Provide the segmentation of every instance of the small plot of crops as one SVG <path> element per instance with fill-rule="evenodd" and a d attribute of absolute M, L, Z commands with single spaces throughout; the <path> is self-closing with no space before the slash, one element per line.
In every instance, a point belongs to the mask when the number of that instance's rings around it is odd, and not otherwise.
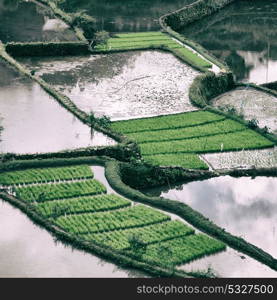
<path fill-rule="evenodd" d="M 94 195 L 106 192 L 106 187 L 98 181 L 94 180 L 88 180 L 84 181 L 65 183 L 51 184 L 37 185 L 25 187 L 16 188 L 15 190 L 16 194 L 20 199 L 25 200 L 31 202 L 35 201 L 37 202 L 41 202 L 49 200 L 60 199 L 89 195 Z"/>
<path fill-rule="evenodd" d="M 238 122 L 226 118 L 221 115 L 205 111 L 191 112 L 150 118 L 113 122 L 112 129 L 128 136 L 139 144 L 142 156 L 148 162 L 155 165 L 170 166 L 179 166 L 187 168 L 202 169 L 206 169 L 209 167 L 196 154 L 229 151 L 235 151 L 245 149 L 259 149 L 273 146 L 273 142 Z"/>
<path fill-rule="evenodd" d="M 30 184 L 33 183 L 41 183 L 62 180 L 82 179 L 89 178 L 93 178 L 93 172 L 89 166 L 73 166 L 71 167 L 63 167 L 35 169 L 30 169 L 22 171 L 18 171 L 6 172 L 0 175 L 0 184 L 5 185 Z"/>
<path fill-rule="evenodd" d="M 146 253 L 142 254 L 144 259 L 150 261 L 169 266 L 172 265 L 178 265 L 189 262 L 189 261 L 224 250 L 227 247 L 223 243 L 219 241 L 209 237 L 203 234 L 194 234 L 186 236 L 147 246 Z"/>
<path fill-rule="evenodd" d="M 107 231 L 119 229 L 129 228 L 153 224 L 165 221 L 170 220 L 170 217 L 154 209 L 147 207 L 143 205 L 138 205 L 132 207 L 110 212 L 92 213 L 83 214 L 75 215 L 63 216 L 56 219 L 56 224 L 70 232 L 77 234 L 102 232 Z"/>
<path fill-rule="evenodd" d="M 192 63 L 202 68 L 211 68 L 212 66 L 209 62 L 201 58 L 200 56 L 176 41 L 166 34 L 161 32 L 144 32 L 146 33 L 117 34 L 113 37 L 108 40 L 106 45 L 101 44 L 96 46 L 95 49 L 97 51 L 108 51 L 125 50 L 146 49 L 150 49 L 156 47 L 162 47 L 177 54 L 180 58 L 187 62 Z"/>
<path fill-rule="evenodd" d="M 36 207 L 38 211 L 42 214 L 47 217 L 57 217 L 65 214 L 69 214 L 89 212 L 93 212 L 106 211 L 126 207 L 131 205 L 131 201 L 118 196 L 114 194 L 104 194 L 95 196 L 72 198 L 68 199 L 60 200 L 47 201 L 42 203 L 39 203 Z"/>
<path fill-rule="evenodd" d="M 128 229 L 122 230 L 118 230 L 110 232 L 104 233 L 93 234 L 83 235 L 82 237 L 87 240 L 94 240 L 100 243 L 116 249 L 121 250 L 126 249 L 131 247 L 130 240 L 135 237 L 140 239 L 145 245 L 167 240 L 174 239 L 174 238 L 191 234 L 194 234 L 194 230 L 188 226 L 179 221 L 167 221 L 169 222 L 158 223 L 153 225 L 137 228 Z"/>

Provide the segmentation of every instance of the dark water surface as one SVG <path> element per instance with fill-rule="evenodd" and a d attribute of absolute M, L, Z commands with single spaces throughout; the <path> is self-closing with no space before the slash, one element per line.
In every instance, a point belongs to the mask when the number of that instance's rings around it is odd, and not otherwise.
<path fill-rule="evenodd" d="M 17 0 L 0 0 L 0 39 L 3 43 L 10 42 L 23 42 L 46 41 L 70 41 L 78 40 L 73 31 L 63 22 L 55 18 L 49 9 L 44 6 L 30 2 L 20 2 Z"/>
<path fill-rule="evenodd" d="M 230 65 L 238 80 L 259 83 L 265 83 L 277 80 L 277 41 L 276 37 L 277 23 L 277 0 L 238 0 L 215 14 L 184 28 L 181 32 L 186 36 L 200 43 L 218 57 L 225 61 Z"/>
<path fill-rule="evenodd" d="M 19 153 L 54 152 L 62 150 L 73 149 L 91 146 L 101 146 L 115 144 L 115 142 L 101 133 L 94 131 L 92 135 L 89 127 L 85 125 L 65 109 L 59 105 L 55 99 L 51 97 L 37 84 L 25 77 L 19 75 L 16 71 L 0 61 L 0 124 L 5 128 L 1 134 L 0 153 L 12 152 Z"/>
<path fill-rule="evenodd" d="M 195 1 L 196 0 L 117 0 L 67 0 L 67 4 L 63 6 L 67 12 L 73 12 L 79 10 L 86 10 L 89 15 L 93 16 L 96 20 L 96 27 L 100 30 L 105 30 L 111 32 L 132 32 L 153 31 L 160 30 L 160 26 L 158 21 L 159 17 L 167 13 L 171 12 Z"/>
<path fill-rule="evenodd" d="M 194 182 L 169 188 L 165 187 L 146 191 L 153 195 L 160 195 L 166 198 L 177 200 L 185 203 L 201 213 L 219 226 L 224 228 L 228 231 L 235 235 L 240 236 L 271 254 L 272 256 L 277 257 L 277 178 L 271 177 L 256 177 L 254 180 L 248 177 L 234 178 L 227 176 L 215 178 L 207 180 Z"/>

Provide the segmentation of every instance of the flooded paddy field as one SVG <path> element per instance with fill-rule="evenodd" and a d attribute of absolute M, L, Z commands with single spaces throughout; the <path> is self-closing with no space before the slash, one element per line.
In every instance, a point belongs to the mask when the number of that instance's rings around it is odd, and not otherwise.
<path fill-rule="evenodd" d="M 93 111 L 97 116 L 108 115 L 112 120 L 119 119 L 138 118 L 146 116 L 153 116 L 163 114 L 170 114 L 187 111 L 197 110 L 190 102 L 188 95 L 189 86 L 199 73 L 181 62 L 171 54 L 155 51 L 131 51 L 129 52 L 101 55 L 47 58 L 21 58 L 20 61 L 29 68 L 36 71 L 36 75 L 40 75 L 45 81 L 53 85 L 66 95 L 81 109 L 89 113 Z"/>
<path fill-rule="evenodd" d="M 252 167 L 259 168 L 268 168 L 277 167 L 277 148 L 268 148 L 270 149 L 254 150 L 247 150 L 231 152 L 219 153 L 214 153 L 202 155 L 205 161 L 209 163 L 212 168 L 217 170 L 224 169 L 229 169 L 254 168 Z"/>
<path fill-rule="evenodd" d="M 145 0 L 130 0 L 127 2 L 123 0 L 105 0 L 101 1 L 93 0 L 88 1 L 84 0 L 69 0 L 61 6 L 68 12 L 73 12 L 84 9 L 90 15 L 96 19 L 96 27 L 100 30 L 105 30 L 111 32 L 130 32 L 153 31 L 160 30 L 159 17 L 167 13 L 168 13 L 192 3 L 196 0 L 155 0 L 151 1 Z"/>
<path fill-rule="evenodd" d="M 0 61 L 0 72 L 2 75 L 0 79 L 0 110 L 1 126 L 5 128 L 1 134 L 0 152 L 4 153 L 8 152 L 12 152 L 20 154 L 26 153 L 47 152 L 52 152 L 90 146 L 102 146 L 115 144 L 115 142 L 101 133 L 95 131 L 91 132 L 90 128 L 82 123 L 74 116 L 61 106 L 52 98 L 37 84 L 25 77 L 20 76 L 18 73 L 4 63 Z"/>
<path fill-rule="evenodd" d="M 277 14 L 277 2 L 274 0 L 254 0 L 238 0 L 216 13 L 192 24 L 181 31 L 184 35 L 196 41 L 208 49 L 219 58 L 226 61 L 230 66 L 234 73 L 238 81 L 252 82 L 260 84 L 277 80 L 277 49 L 276 36 Z"/>
<path fill-rule="evenodd" d="M 194 182 L 177 186 L 156 188 L 144 192 L 151 195 L 160 196 L 185 203 L 201 213 L 212 221 L 217 225 L 225 229 L 233 235 L 240 236 L 249 242 L 259 247 L 273 256 L 277 258 L 277 235 L 276 231 L 277 213 L 277 178 L 273 177 L 257 177 L 253 179 L 248 177 L 234 178 L 227 176 L 214 178 L 207 180 Z"/>
<path fill-rule="evenodd" d="M 244 116 L 246 120 L 256 119 L 258 122 L 258 126 L 262 128 L 266 126 L 270 132 L 277 133 L 277 98 L 271 95 L 252 88 L 244 87 L 246 88 L 238 88 L 223 94 L 212 100 L 212 105 L 213 105 L 219 108 L 234 107 L 238 113 Z"/>
<path fill-rule="evenodd" d="M 15 42 L 60 41 L 76 41 L 78 40 L 73 31 L 62 21 L 54 17 L 54 16 L 50 9 L 42 5 L 30 1 L 26 2 L 16 0 L 12 1 L 8 1 L 0 0 L 0 17 L 1 21 L 0 34 L 0 40 L 4 43 L 11 42 Z"/>

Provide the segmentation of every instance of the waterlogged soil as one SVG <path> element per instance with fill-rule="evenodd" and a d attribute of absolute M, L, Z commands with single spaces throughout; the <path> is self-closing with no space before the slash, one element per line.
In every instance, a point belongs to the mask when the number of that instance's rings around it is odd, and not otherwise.
<path fill-rule="evenodd" d="M 246 120 L 256 119 L 258 122 L 258 126 L 262 128 L 266 126 L 272 132 L 277 133 L 277 98 L 271 95 L 255 89 L 247 87 L 242 87 L 223 94 L 216 98 L 212 100 L 212 105 L 219 107 L 234 107 L 238 114 L 242 114 Z"/>
<path fill-rule="evenodd" d="M 42 5 L 31 2 L 21 2 L 17 0 L 10 1 L 0 0 L 0 17 L 1 21 L 0 32 L 0 39 L 3 43 L 12 42 L 26 42 L 49 41 L 76 41 L 78 40 L 74 33 L 65 23 L 58 19 L 56 19 L 50 9 Z"/>
<path fill-rule="evenodd" d="M 202 155 L 205 161 L 207 161 L 212 168 L 217 170 L 222 169 L 231 169 L 256 168 L 268 168 L 277 167 L 277 148 L 269 148 L 271 149 L 255 150 L 251 150 L 230 152 L 216 153 Z"/>
<path fill-rule="evenodd" d="M 194 209 L 198 211 L 218 225 L 236 236 L 240 236 L 249 242 L 259 247 L 276 258 L 277 256 L 277 234 L 276 230 L 277 218 L 277 179 L 272 177 L 256 177 L 254 180 L 248 177 L 234 178 L 227 176 L 215 178 L 207 180 L 194 182 L 177 186 L 157 188 L 145 191 L 144 192 L 150 195 L 161 196 L 170 199 L 186 203 Z M 276 277 L 277 273 L 273 271 L 265 266 L 250 258 L 228 249 L 228 250 L 222 253 L 187 264 L 183 267 L 187 270 L 187 267 L 195 269 L 209 265 L 221 276 L 232 277 L 241 276 L 252 277 Z"/>
<path fill-rule="evenodd" d="M 54 152 L 62 150 L 72 149 L 91 146 L 102 146 L 115 144 L 115 142 L 101 133 L 95 131 L 91 132 L 90 128 L 82 123 L 75 117 L 60 105 L 35 83 L 25 77 L 19 76 L 17 72 L 0 61 L 0 124 L 4 129 L 1 134 L 0 152 L 4 153 L 11 152 L 21 154 L 25 153 L 48 152 Z"/>
<path fill-rule="evenodd" d="M 196 110 L 191 104 L 188 95 L 189 87 L 194 79 L 199 73 L 181 62 L 171 54 L 155 51 L 134 51 L 130 52 L 120 53 L 115 54 L 67 57 L 45 58 L 26 58 L 19 60 L 29 68 L 36 71 L 36 75 L 40 76 L 46 81 L 54 86 L 69 97 L 79 108 L 89 113 L 92 111 L 98 116 L 106 115 L 112 119 L 126 119 L 165 114 L 171 114 L 180 112 Z"/>
<path fill-rule="evenodd" d="M 196 0 L 127 0 L 104 0 L 100 1 L 96 0 L 68 0 L 63 4 L 63 8 L 68 12 L 75 12 L 79 10 L 84 10 L 96 20 L 96 26 L 98 30 L 105 30 L 111 32 L 130 32 L 153 31 L 160 30 L 159 17 L 167 13 L 171 12 L 195 1 Z"/>
<path fill-rule="evenodd" d="M 219 12 L 194 23 L 184 28 L 181 33 L 201 44 L 219 58 L 226 61 L 230 66 L 235 74 L 237 80 L 258 83 L 265 83 L 277 80 L 277 46 L 276 39 L 277 17 L 277 4 L 276 0 L 238 0 L 219 11 Z"/>

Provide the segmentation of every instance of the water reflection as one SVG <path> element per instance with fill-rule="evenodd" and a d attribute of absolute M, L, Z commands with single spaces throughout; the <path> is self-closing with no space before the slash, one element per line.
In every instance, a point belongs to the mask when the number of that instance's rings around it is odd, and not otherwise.
<path fill-rule="evenodd" d="M 123 0 L 104 0 L 100 1 L 94 0 L 86 1 L 88 0 L 68 0 L 61 5 L 66 11 L 71 12 L 78 10 L 86 10 L 89 15 L 93 16 L 96 20 L 96 27 L 100 30 L 105 30 L 111 32 L 128 32 L 151 31 L 161 30 L 158 20 L 161 15 L 171 12 L 195 1 L 196 0 L 151 0 L 153 1 L 146 0 L 128 0 L 127 2 Z"/>
<path fill-rule="evenodd" d="M 0 39 L 3 43 L 15 41 L 16 42 L 51 41 L 68 41 L 77 40 L 77 39 L 73 31 L 63 22 L 55 18 L 51 11 L 46 7 L 40 4 L 36 4 L 31 2 L 20 2 L 15 0 L 11 1 L 4 0 L 0 0 L 0 17 L 1 21 L 0 32 Z"/>
<path fill-rule="evenodd" d="M 272 256 L 277 257 L 277 234 L 276 230 L 277 218 L 277 178 L 257 177 L 253 179 L 247 177 L 237 178 L 233 178 L 229 176 L 214 178 L 207 180 L 190 183 L 170 188 L 166 187 L 149 191 L 149 193 L 180 201 L 184 202 L 207 217 L 212 220 L 218 225 L 235 235 L 240 236 L 271 254 Z"/>
<path fill-rule="evenodd" d="M 75 148 L 116 144 L 115 142 L 98 132 L 94 132 L 93 140 L 91 139 L 90 128 L 82 123 L 58 104 L 57 102 L 41 89 L 39 85 L 24 77 L 20 77 L 15 71 L 2 62 L 0 62 L 0 100 L 1 124 L 4 128 L 1 135 L 0 152 L 28 153 L 43 152 L 52 152 Z"/>
<path fill-rule="evenodd" d="M 277 80 L 277 49 L 276 38 L 277 16 L 277 2 L 274 0 L 258 0 L 254 1 L 250 0 L 238 0 L 217 13 L 200 21 L 188 26 L 182 30 L 182 33 L 198 42 L 211 51 L 218 57 L 226 61 L 232 68 L 238 80 L 253 82 L 258 83 L 263 83 Z"/>
<path fill-rule="evenodd" d="M 7 203 L 0 201 L 0 278 L 7 277 L 133 277 L 142 276 L 142 274 L 129 270 L 123 270 L 110 263 L 90 254 L 75 250 L 65 246 L 59 242 L 55 242 L 53 237 L 46 231 L 33 224 L 24 214 Z"/>

